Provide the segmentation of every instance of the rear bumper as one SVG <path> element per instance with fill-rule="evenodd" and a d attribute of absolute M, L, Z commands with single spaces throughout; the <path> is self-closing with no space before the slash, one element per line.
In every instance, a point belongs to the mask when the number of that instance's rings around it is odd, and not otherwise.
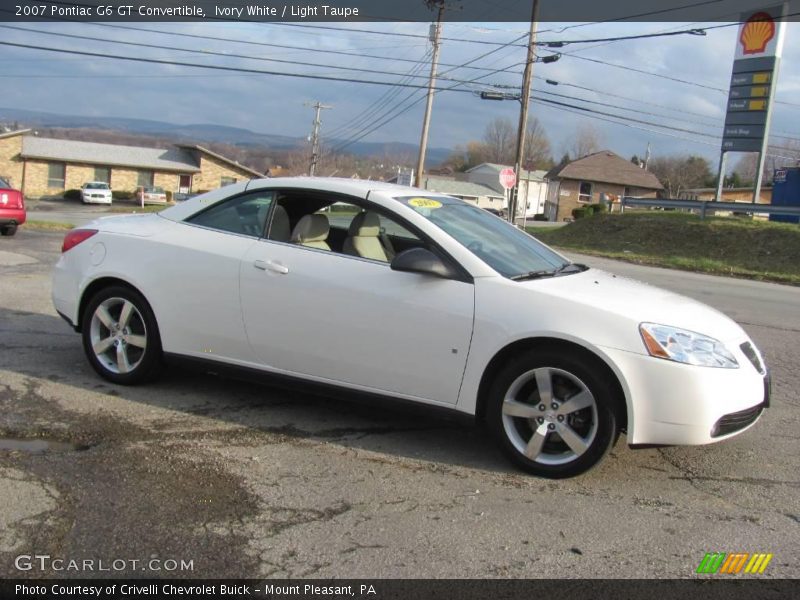
<path fill-rule="evenodd" d="M 0 226 L 4 226 L 13 224 L 20 225 L 26 222 L 26 211 L 23 209 L 4 209 L 0 211 Z"/>

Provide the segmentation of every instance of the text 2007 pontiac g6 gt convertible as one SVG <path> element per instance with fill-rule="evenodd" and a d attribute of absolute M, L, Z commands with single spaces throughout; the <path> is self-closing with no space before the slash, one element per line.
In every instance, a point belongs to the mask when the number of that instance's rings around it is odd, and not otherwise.
<path fill-rule="evenodd" d="M 476 207 L 450 197 L 383 183 L 315 178 L 252 180 L 201 195 L 160 213 L 103 218 L 68 233 L 54 274 L 53 297 L 57 311 L 81 334 L 87 359 L 100 375 L 113 382 L 130 385 L 152 379 L 170 358 L 189 358 L 296 381 L 327 385 L 349 392 L 391 396 L 470 413 L 485 421 L 501 448 L 520 467 L 543 477 L 568 477 L 585 471 L 601 460 L 621 432 L 631 445 L 705 444 L 725 439 L 753 425 L 769 402 L 769 380 L 762 357 L 744 331 L 728 317 L 696 301 L 571 262 L 513 226 Z"/>

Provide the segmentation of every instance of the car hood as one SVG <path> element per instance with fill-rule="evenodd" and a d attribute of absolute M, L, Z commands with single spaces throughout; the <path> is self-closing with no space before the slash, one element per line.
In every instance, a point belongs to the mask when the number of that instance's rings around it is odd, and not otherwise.
<path fill-rule="evenodd" d="M 723 313 L 703 303 L 636 280 L 592 268 L 581 273 L 545 279 L 522 282 L 524 286 L 572 304 L 584 305 L 637 323 L 650 322 L 677 327 L 711 336 L 723 342 L 740 340 L 747 335 L 741 327 Z"/>

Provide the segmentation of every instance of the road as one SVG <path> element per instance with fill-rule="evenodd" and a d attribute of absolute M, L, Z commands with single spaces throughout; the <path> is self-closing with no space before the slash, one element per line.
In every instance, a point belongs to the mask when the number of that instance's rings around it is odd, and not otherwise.
<path fill-rule="evenodd" d="M 50 271 L 58 255 L 61 235 L 23 229 L 15 237 L 0 239 L 0 448 L 11 445 L 9 438 L 58 442 L 44 452 L 0 451 L 0 576 L 53 576 L 53 570 L 17 571 L 13 560 L 21 554 L 43 554 L 77 560 L 127 560 L 119 574 L 164 576 L 164 571 L 140 573 L 142 560 L 191 561 L 191 567 L 167 573 L 183 577 L 691 577 L 706 551 L 774 553 L 765 577 L 799 577 L 800 523 L 798 436 L 800 397 L 800 289 L 644 267 L 585 257 L 584 262 L 694 296 L 724 311 L 743 324 L 765 354 L 774 376 L 773 406 L 752 430 L 728 442 L 705 447 L 629 450 L 622 438 L 602 466 L 579 478 L 559 482 L 532 478 L 513 469 L 478 427 L 420 410 L 342 402 L 172 369 L 156 384 L 133 388 L 114 386 L 98 378 L 84 360 L 79 337 L 54 313 L 50 300 Z M 61 572 L 71 577 L 93 573 Z"/>

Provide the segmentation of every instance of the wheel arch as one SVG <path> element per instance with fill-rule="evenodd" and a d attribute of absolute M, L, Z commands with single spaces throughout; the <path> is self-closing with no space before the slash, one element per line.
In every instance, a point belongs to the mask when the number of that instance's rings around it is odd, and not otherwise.
<path fill-rule="evenodd" d="M 152 304 L 150 304 L 146 297 L 136 286 L 125 280 L 117 277 L 109 276 L 104 276 L 91 281 L 84 289 L 81 295 L 77 315 L 77 322 L 75 329 L 79 334 L 82 330 L 82 326 L 84 318 L 84 314 L 87 306 L 92 297 L 100 290 L 107 287 L 116 285 L 126 287 L 141 295 L 149 305 L 152 312 Z M 156 324 L 159 320 L 155 316 L 155 310 L 153 314 L 156 319 Z"/>
<path fill-rule="evenodd" d="M 507 360 L 514 356 L 527 351 L 543 349 L 550 350 L 567 351 L 578 354 L 584 359 L 594 364 L 599 368 L 603 370 L 614 388 L 614 395 L 615 401 L 612 407 L 620 431 L 627 432 L 628 424 L 633 422 L 631 403 L 620 373 L 613 367 L 609 360 L 591 349 L 574 341 L 551 337 L 536 337 L 520 339 L 510 343 L 498 351 L 489 362 L 484 370 L 479 384 L 475 414 L 476 420 L 480 423 L 485 421 L 486 409 L 490 388 L 495 377 Z"/>

